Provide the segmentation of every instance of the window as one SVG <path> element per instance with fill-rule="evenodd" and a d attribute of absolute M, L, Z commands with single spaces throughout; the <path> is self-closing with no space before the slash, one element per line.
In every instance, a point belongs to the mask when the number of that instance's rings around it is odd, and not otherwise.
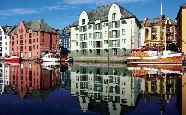
<path fill-rule="evenodd" d="M 101 28 L 101 24 L 99 23 L 97 24 L 96 25 L 96 30 L 100 30 Z"/>
<path fill-rule="evenodd" d="M 112 20 L 115 20 L 116 18 L 116 13 L 113 13 L 112 16 Z"/>
<path fill-rule="evenodd" d="M 108 40 L 104 40 L 104 44 L 108 44 Z"/>
<path fill-rule="evenodd" d="M 98 55 L 100 55 L 100 49 L 96 49 L 97 56 Z"/>
<path fill-rule="evenodd" d="M 76 42 L 76 46 L 78 46 L 78 42 Z"/>
<path fill-rule="evenodd" d="M 78 39 L 78 34 L 76 34 L 76 39 Z"/>
<path fill-rule="evenodd" d="M 126 39 L 124 39 L 124 43 L 126 43 Z"/>
<path fill-rule="evenodd" d="M 33 39 L 34 44 L 35 43 L 35 39 Z"/>
<path fill-rule="evenodd" d="M 7 45 L 7 42 L 5 42 L 5 45 Z"/>
<path fill-rule="evenodd" d="M 29 39 L 29 44 L 32 44 L 32 39 Z"/>
<path fill-rule="evenodd" d="M 117 37 L 117 32 L 118 31 L 114 30 L 112 32 L 112 37 L 115 38 Z"/>
<path fill-rule="evenodd" d="M 26 45 L 25 47 L 25 51 L 27 49 Z"/>
<path fill-rule="evenodd" d="M 2 40 L 2 36 L 0 36 L 0 40 Z"/>
<path fill-rule="evenodd" d="M 2 35 L 2 31 L 0 31 L 0 35 Z"/>
<path fill-rule="evenodd" d="M 33 45 L 33 49 L 35 49 L 35 45 Z"/>
<path fill-rule="evenodd" d="M 89 38 L 92 38 L 92 33 L 89 33 Z"/>
<path fill-rule="evenodd" d="M 32 46 L 29 46 L 29 51 L 32 51 Z"/>
<path fill-rule="evenodd" d="M 23 39 L 23 35 L 24 34 L 20 35 L 20 39 Z"/>
<path fill-rule="evenodd" d="M 125 29 L 122 29 L 122 35 L 125 35 Z"/>
<path fill-rule="evenodd" d="M 23 51 L 23 46 L 20 46 L 20 51 Z"/>
<path fill-rule="evenodd" d="M 114 21 L 112 23 L 112 28 L 117 28 L 117 23 L 118 22 Z"/>
<path fill-rule="evenodd" d="M 85 19 L 82 19 L 82 25 L 86 24 L 85 23 Z"/>
<path fill-rule="evenodd" d="M 112 40 L 112 45 L 113 47 L 117 47 L 117 40 Z"/>
<path fill-rule="evenodd" d="M 32 33 L 29 33 L 29 38 L 32 38 Z"/>
<path fill-rule="evenodd" d="M 101 33 L 100 32 L 96 32 L 96 39 L 101 39 Z"/>
<path fill-rule="evenodd" d="M 12 47 L 14 45 L 14 41 L 12 41 Z"/>

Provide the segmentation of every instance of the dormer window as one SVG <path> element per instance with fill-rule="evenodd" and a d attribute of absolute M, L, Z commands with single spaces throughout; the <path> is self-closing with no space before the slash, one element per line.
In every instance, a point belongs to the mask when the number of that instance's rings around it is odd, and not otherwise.
<path fill-rule="evenodd" d="M 116 13 L 113 13 L 112 16 L 112 20 L 115 20 L 116 18 Z"/>
<path fill-rule="evenodd" d="M 85 19 L 82 19 L 82 25 L 86 24 L 85 23 Z"/>

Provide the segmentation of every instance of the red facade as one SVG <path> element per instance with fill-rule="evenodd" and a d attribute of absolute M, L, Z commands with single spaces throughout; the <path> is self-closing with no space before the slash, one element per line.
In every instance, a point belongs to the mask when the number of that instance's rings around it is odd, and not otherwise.
<path fill-rule="evenodd" d="M 15 55 L 16 55 L 22 58 L 23 59 L 30 59 L 39 58 L 46 52 L 58 52 L 59 46 L 59 36 L 57 32 L 47 31 L 41 29 L 35 30 L 30 27 L 29 29 L 26 24 L 24 22 L 20 22 L 10 34 L 11 38 L 10 39 L 10 56 Z"/>

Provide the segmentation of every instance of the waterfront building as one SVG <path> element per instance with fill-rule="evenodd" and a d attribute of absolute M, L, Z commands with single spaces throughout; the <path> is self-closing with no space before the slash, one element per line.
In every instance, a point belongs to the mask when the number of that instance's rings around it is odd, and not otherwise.
<path fill-rule="evenodd" d="M 148 47 L 152 47 L 159 48 L 163 49 L 165 46 L 165 44 L 167 49 L 168 48 L 172 50 L 176 47 L 177 43 L 177 38 L 176 25 L 177 25 L 175 21 L 172 20 L 167 17 L 163 16 L 159 16 L 161 17 L 152 18 L 152 19 L 145 18 L 142 24 L 143 29 L 142 33 L 141 33 L 144 38 L 144 46 Z M 166 44 L 165 43 L 166 41 Z"/>
<path fill-rule="evenodd" d="M 70 50 L 71 45 L 70 47 L 71 43 L 70 45 L 70 35 L 71 37 L 70 27 L 67 27 L 63 29 L 61 33 L 61 45 L 60 43 L 61 47 L 66 48 L 69 50 Z"/>
<path fill-rule="evenodd" d="M 178 26 L 177 29 L 178 35 L 177 33 L 178 37 L 178 44 L 179 42 L 178 46 L 183 53 L 186 54 L 186 4 L 182 4 L 184 5 L 181 5 L 176 18 Z"/>
<path fill-rule="evenodd" d="M 81 56 L 84 61 L 86 57 L 93 58 L 97 58 L 102 57 L 102 59 L 105 57 L 117 59 L 116 57 L 122 57 L 130 53 L 131 49 L 133 48 L 137 48 L 141 46 L 140 42 L 140 37 L 139 33 L 141 25 L 135 15 L 134 15 L 130 12 L 124 8 L 117 4 L 112 4 L 110 5 L 102 6 L 97 8 L 91 12 L 82 11 L 77 22 L 73 23 L 71 27 L 71 55 L 72 55 L 74 59 L 75 59 Z"/>
<path fill-rule="evenodd" d="M 39 58 L 48 52 L 59 52 L 59 35 L 55 29 L 51 27 L 42 19 L 41 20 L 35 21 L 30 21 L 28 22 L 22 21 L 18 24 L 16 26 L 10 33 L 11 38 L 10 41 L 10 55 L 16 55 L 22 58 L 23 59 L 28 59 Z"/>
<path fill-rule="evenodd" d="M 9 35 L 9 33 L 13 27 L 9 26 L 0 26 L 0 57 L 2 57 L 9 56 L 10 52 L 9 47 L 10 47 L 9 42 L 10 44 L 10 39 L 8 33 Z"/>

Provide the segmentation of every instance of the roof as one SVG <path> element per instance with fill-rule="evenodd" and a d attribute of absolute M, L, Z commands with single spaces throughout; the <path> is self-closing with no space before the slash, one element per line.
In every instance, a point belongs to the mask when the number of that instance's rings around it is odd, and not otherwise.
<path fill-rule="evenodd" d="M 13 27 L 14 26 L 9 26 L 5 25 L 7 26 L 2 26 L 2 28 L 5 34 L 8 34 L 10 32 Z"/>
<path fill-rule="evenodd" d="M 95 20 L 99 20 L 103 22 L 108 20 L 108 16 L 109 12 L 110 9 L 113 4 L 109 4 L 111 5 L 106 5 L 99 7 L 98 7 L 94 10 L 88 13 L 87 12 L 89 19 L 89 23 L 94 23 Z M 130 12 L 124 8 L 117 4 L 119 6 L 121 14 L 121 19 L 131 18 L 135 18 L 137 17 Z M 76 26 L 78 25 L 78 21 L 77 21 L 73 23 L 72 26 Z"/>
<path fill-rule="evenodd" d="M 48 32 L 57 33 L 57 31 L 53 28 L 48 25 L 42 18 L 41 20 L 33 21 L 25 22 L 24 20 L 23 22 L 27 30 L 28 29 L 32 29 L 32 31 L 39 31 Z"/>
<path fill-rule="evenodd" d="M 149 18 L 145 19 L 144 23 L 145 25 L 146 26 L 160 26 L 161 17 L 155 17 L 157 18 L 147 19 Z M 165 17 L 165 20 L 168 20 L 169 19 L 171 24 L 174 25 L 178 24 L 177 23 L 171 19 L 170 19 L 167 17 Z"/>

